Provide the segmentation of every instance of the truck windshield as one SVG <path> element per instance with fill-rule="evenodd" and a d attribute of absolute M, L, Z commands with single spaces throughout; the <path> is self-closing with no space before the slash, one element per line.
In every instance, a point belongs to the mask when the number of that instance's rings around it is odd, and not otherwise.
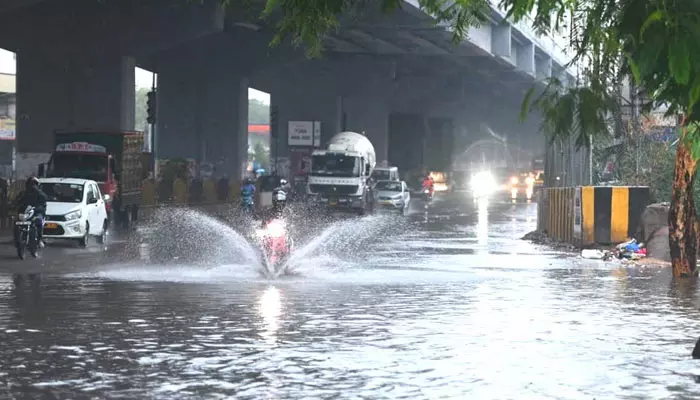
<path fill-rule="evenodd" d="M 66 177 L 93 180 L 100 182 L 107 181 L 107 172 L 108 160 L 107 156 L 103 154 L 99 155 L 85 154 L 66 154 L 54 153 L 48 172 L 48 177 Z"/>
<path fill-rule="evenodd" d="M 314 175 L 352 177 L 360 176 L 360 165 L 358 157 L 347 156 L 339 154 L 312 155 L 312 167 L 311 174 Z"/>

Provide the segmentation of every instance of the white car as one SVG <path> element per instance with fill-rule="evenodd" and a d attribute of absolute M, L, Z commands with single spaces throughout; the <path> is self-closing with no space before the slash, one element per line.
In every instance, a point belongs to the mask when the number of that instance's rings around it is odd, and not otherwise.
<path fill-rule="evenodd" d="M 408 210 L 411 198 L 410 193 L 406 184 L 404 181 L 382 180 L 376 183 L 375 187 L 377 204 L 380 208 L 388 208 L 397 210 L 403 214 Z"/>
<path fill-rule="evenodd" d="M 48 199 L 43 231 L 45 239 L 66 239 L 77 240 L 82 247 L 87 246 L 90 236 L 96 236 L 99 242 L 104 242 L 107 233 L 108 219 L 105 203 L 97 183 L 91 180 L 68 178 L 39 178 L 41 190 L 47 195 Z"/>

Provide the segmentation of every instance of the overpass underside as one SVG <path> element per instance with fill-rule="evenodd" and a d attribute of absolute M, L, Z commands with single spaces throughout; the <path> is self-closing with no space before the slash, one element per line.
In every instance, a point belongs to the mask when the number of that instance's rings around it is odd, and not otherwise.
<path fill-rule="evenodd" d="M 483 124 L 527 146 L 540 149 L 545 142 L 538 136 L 536 119 L 520 125 L 517 118 L 524 92 L 538 80 L 559 73 L 551 58 L 508 25 L 498 23 L 472 30 L 472 41 L 453 46 L 449 32 L 432 25 L 424 14 L 408 4 L 397 13 L 385 17 L 372 10 L 343 24 L 343 29 L 327 38 L 321 59 L 308 60 L 301 49 L 286 45 L 270 48 L 274 22 L 253 22 L 248 14 L 232 7 L 223 10 L 217 0 L 178 3 L 168 0 L 23 0 L 16 0 L 0 5 L 0 14 L 7 23 L 0 27 L 0 46 L 17 52 L 17 151 L 22 154 L 46 154 L 52 150 L 52 133 L 55 129 L 130 130 L 134 128 L 134 67 L 138 65 L 158 73 L 157 158 L 185 157 L 216 164 L 218 173 L 240 178 L 247 160 L 247 91 L 250 86 L 271 93 L 273 114 L 272 155 L 281 162 L 281 171 L 290 172 L 294 152 L 311 150 L 314 143 L 296 145 L 288 142 L 288 121 L 320 121 L 321 144 L 341 129 L 365 132 L 375 145 L 379 158 L 404 168 L 444 168 L 454 152 L 483 137 Z"/>

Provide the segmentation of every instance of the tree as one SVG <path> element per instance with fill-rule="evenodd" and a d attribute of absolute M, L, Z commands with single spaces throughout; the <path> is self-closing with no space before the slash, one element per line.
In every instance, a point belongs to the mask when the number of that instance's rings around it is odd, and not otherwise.
<path fill-rule="evenodd" d="M 269 168 L 270 157 L 268 148 L 267 150 L 262 142 L 259 141 L 255 143 L 253 149 L 254 153 L 253 158 L 264 168 Z"/>
<path fill-rule="evenodd" d="M 150 90 L 150 88 L 137 88 L 135 92 L 135 125 L 134 129 L 140 131 L 146 132 L 148 130 L 147 115 L 147 94 Z"/>
<path fill-rule="evenodd" d="M 248 116 L 249 124 L 269 124 L 270 116 L 270 110 L 269 105 L 264 103 L 257 99 L 248 99 Z"/>

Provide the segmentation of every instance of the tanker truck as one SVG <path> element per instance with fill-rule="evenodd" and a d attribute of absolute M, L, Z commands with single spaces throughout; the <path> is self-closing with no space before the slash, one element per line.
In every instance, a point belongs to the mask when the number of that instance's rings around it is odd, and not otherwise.
<path fill-rule="evenodd" d="M 373 209 L 374 201 L 370 181 L 370 177 L 376 165 L 376 155 L 372 143 L 362 134 L 347 131 L 339 133 L 332 137 L 324 149 L 314 150 L 311 156 L 311 167 L 308 177 L 307 194 L 322 206 L 330 210 L 350 211 L 362 214 Z"/>

